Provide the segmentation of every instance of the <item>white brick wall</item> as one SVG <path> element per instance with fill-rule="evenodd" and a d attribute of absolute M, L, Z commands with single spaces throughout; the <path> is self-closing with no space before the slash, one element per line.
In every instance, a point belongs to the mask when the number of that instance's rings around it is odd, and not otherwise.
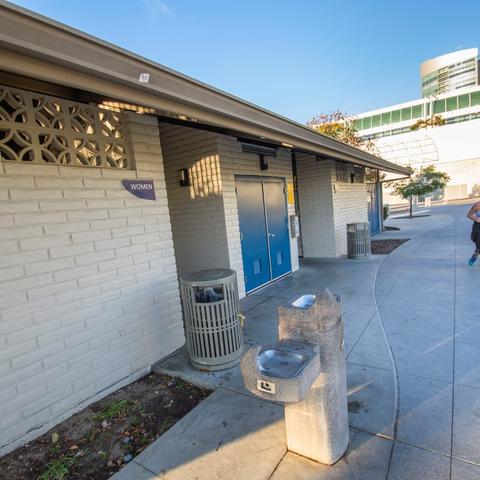
<path fill-rule="evenodd" d="M 305 257 L 335 257 L 347 254 L 346 229 L 346 223 L 368 221 L 366 183 L 345 183 L 336 181 L 335 160 L 323 160 L 316 161 L 315 157 L 310 155 L 297 155 L 297 174 L 303 253 Z"/>
<path fill-rule="evenodd" d="M 297 177 L 299 206 L 301 226 L 301 238 L 304 257 L 336 257 L 334 220 L 333 215 L 333 202 L 334 162 L 330 160 L 324 160 L 316 161 L 315 156 L 297 154 Z"/>
<path fill-rule="evenodd" d="M 347 255 L 347 241 L 346 224 L 356 222 L 364 222 L 368 221 L 367 191 L 365 183 L 350 183 L 336 182 L 335 194 L 333 194 L 334 216 L 335 242 L 336 256 Z"/>
<path fill-rule="evenodd" d="M 165 161 L 166 180 L 175 248 L 175 252 L 179 273 L 206 268 L 227 267 L 237 271 L 240 297 L 245 295 L 239 225 L 234 175 L 272 176 L 285 178 L 288 183 L 292 181 L 291 157 L 288 150 L 280 150 L 276 158 L 269 158 L 269 170 L 260 171 L 258 155 L 242 153 L 240 142 L 229 136 L 178 126 L 160 124 L 161 138 Z M 191 177 L 191 187 L 179 187 L 179 171 L 183 168 L 189 168 Z M 297 239 L 291 239 L 292 270 L 298 270 Z M 294 205 L 289 205 L 289 214 L 295 214 Z"/>
<path fill-rule="evenodd" d="M 180 303 L 158 128 L 156 118 L 128 113 L 126 120 L 130 148 L 137 170 L 127 171 L 61 166 L 0 163 L 0 392 L 0 455 L 40 434 L 62 419 L 88 404 L 144 374 L 154 362 L 181 346 L 184 342 Z M 146 178 L 155 180 L 157 201 L 137 199 L 120 186 L 123 178 Z"/>
<path fill-rule="evenodd" d="M 216 133 L 160 123 L 160 131 L 165 163 L 166 184 L 168 195 L 176 257 L 179 274 L 207 268 L 229 268 L 222 181 L 220 170 L 220 162 Z M 179 183 L 179 169 L 189 169 L 191 186 L 182 188 Z"/>

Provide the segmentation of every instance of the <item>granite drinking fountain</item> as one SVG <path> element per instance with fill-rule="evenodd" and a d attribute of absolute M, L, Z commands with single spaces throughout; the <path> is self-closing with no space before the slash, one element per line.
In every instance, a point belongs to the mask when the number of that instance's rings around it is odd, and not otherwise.
<path fill-rule="evenodd" d="M 254 394 L 264 399 L 284 404 L 287 442 L 288 450 L 321 463 L 331 465 L 338 461 L 346 451 L 349 441 L 347 402 L 346 369 L 344 350 L 342 309 L 339 298 L 325 288 L 314 295 L 303 295 L 285 306 L 279 308 L 279 341 L 273 344 L 253 346 L 242 355 L 241 369 L 245 387 Z"/>

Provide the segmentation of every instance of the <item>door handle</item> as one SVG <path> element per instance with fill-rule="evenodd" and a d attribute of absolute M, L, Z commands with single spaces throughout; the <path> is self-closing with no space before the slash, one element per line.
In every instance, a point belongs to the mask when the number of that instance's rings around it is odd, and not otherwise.
<path fill-rule="evenodd" d="M 270 233 L 268 234 L 269 236 L 270 237 L 274 238 L 275 236 L 275 234 Z"/>

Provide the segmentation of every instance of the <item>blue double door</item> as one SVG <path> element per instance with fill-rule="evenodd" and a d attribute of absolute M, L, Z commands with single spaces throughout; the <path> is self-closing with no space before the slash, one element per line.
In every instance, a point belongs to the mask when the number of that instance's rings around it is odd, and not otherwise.
<path fill-rule="evenodd" d="M 265 284 L 290 272 L 291 268 L 290 246 L 288 226 L 288 220 L 284 182 L 276 179 L 257 179 L 249 177 L 245 178 L 238 177 L 236 183 L 238 210 L 245 284 L 247 293 Z"/>
<path fill-rule="evenodd" d="M 367 195 L 368 213 L 368 217 L 370 225 L 370 232 L 371 236 L 372 236 L 380 232 L 380 218 L 381 208 L 380 203 L 381 193 L 380 195 L 381 184 L 377 182 L 378 183 L 367 183 Z"/>

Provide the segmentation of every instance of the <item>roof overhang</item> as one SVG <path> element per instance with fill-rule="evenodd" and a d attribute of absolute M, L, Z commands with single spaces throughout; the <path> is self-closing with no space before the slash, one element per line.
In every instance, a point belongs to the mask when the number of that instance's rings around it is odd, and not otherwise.
<path fill-rule="evenodd" d="M 60 85 L 91 92 L 106 98 L 116 99 L 155 109 L 160 115 L 189 119 L 194 122 L 220 128 L 243 135 L 290 146 L 297 150 L 398 174 L 410 174 L 407 169 L 331 138 L 320 134 L 305 126 L 219 90 L 113 45 L 20 7 L 0 0 L 0 66 L 8 72 Z M 141 83 L 139 79 L 141 73 L 149 73 L 149 83 Z"/>

